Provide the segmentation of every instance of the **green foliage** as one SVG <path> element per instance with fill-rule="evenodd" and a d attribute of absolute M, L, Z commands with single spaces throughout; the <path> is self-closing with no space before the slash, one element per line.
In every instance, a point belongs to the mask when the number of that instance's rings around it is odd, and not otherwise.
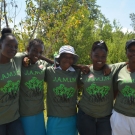
<path fill-rule="evenodd" d="M 130 39 L 134 38 L 134 33 L 128 33 L 130 32 L 124 33 L 122 32 L 122 28 L 119 23 L 117 23 L 115 19 L 112 26 L 108 19 L 102 14 L 100 10 L 100 6 L 96 5 L 96 0 L 67 0 L 69 1 L 61 0 L 62 1 L 56 0 L 26 0 L 26 15 L 27 13 L 26 19 L 20 22 L 18 27 L 15 25 L 13 30 L 19 42 L 19 52 L 25 51 L 27 45 L 31 35 L 33 39 L 34 38 L 39 38 L 43 40 L 45 44 L 45 55 L 53 60 L 53 54 L 58 51 L 61 46 L 65 44 L 70 44 L 75 48 L 76 52 L 80 57 L 78 63 L 83 64 L 87 64 L 91 63 L 89 56 L 92 44 L 98 40 L 103 40 L 106 42 L 109 49 L 108 59 L 108 63 L 114 63 L 122 61 L 126 61 L 125 49 L 125 42 Z M 134 16 L 132 13 L 132 18 Z M 21 32 L 20 30 L 21 27 Z"/>
<path fill-rule="evenodd" d="M 124 33 L 120 31 L 117 31 L 112 33 L 112 38 L 108 40 L 107 40 L 106 44 L 107 43 L 109 50 L 108 59 L 108 63 L 114 63 L 127 61 L 126 55 L 125 46 L 127 40 L 132 39 L 134 38 L 134 34 L 132 33 L 125 33 L 124 35 Z"/>

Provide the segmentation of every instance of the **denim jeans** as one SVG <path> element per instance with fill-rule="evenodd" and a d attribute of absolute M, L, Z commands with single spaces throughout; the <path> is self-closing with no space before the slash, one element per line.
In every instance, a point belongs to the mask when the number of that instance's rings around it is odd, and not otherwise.
<path fill-rule="evenodd" d="M 0 125 L 0 135 L 25 135 L 24 131 L 22 127 L 22 125 L 19 119 L 18 119 L 14 121 L 6 124 Z"/>
<path fill-rule="evenodd" d="M 77 127 L 80 134 L 81 135 L 110 135 L 112 134 L 111 129 L 110 120 L 110 116 L 108 116 L 100 118 L 95 118 L 90 116 L 86 114 L 81 110 L 79 109 L 77 116 Z"/>

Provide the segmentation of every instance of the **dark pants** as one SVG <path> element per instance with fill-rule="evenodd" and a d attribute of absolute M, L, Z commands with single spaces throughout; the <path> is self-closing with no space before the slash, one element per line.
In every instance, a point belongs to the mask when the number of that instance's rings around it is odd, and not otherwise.
<path fill-rule="evenodd" d="M 80 134 L 81 135 L 112 135 L 110 121 L 110 116 L 108 116 L 100 118 L 95 118 L 88 115 L 83 112 L 83 111 L 79 109 L 77 116 L 77 127 Z"/>
<path fill-rule="evenodd" d="M 6 124 L 0 125 L 0 135 L 25 135 L 22 125 L 19 119 L 18 119 L 14 121 Z"/>

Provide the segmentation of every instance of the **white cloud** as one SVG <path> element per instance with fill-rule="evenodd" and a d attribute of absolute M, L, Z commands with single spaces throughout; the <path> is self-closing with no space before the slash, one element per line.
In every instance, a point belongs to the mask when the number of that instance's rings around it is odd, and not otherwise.
<path fill-rule="evenodd" d="M 132 30 L 134 29 L 129 29 L 125 27 L 124 27 L 120 30 L 123 30 L 121 31 L 125 33 L 128 32 L 135 32 L 135 31 Z"/>

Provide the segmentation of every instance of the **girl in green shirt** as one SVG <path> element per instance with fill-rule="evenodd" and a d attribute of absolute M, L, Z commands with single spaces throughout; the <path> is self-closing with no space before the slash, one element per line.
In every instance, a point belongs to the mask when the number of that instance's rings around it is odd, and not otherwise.
<path fill-rule="evenodd" d="M 45 125 L 44 116 L 44 83 L 46 68 L 48 64 L 48 63 L 44 61 L 39 59 L 39 57 L 43 54 L 44 50 L 44 43 L 39 39 L 34 39 L 30 41 L 28 45 L 26 54 L 28 57 L 30 61 L 30 65 L 28 67 L 22 66 L 21 74 L 20 93 L 20 98 L 19 109 L 21 117 L 20 118 L 21 121 L 26 135 L 46 135 Z"/>
<path fill-rule="evenodd" d="M 95 42 L 94 42 L 91 50 L 90 57 L 92 61 L 93 66 L 90 67 L 90 73 L 86 75 L 83 74 L 81 77 L 81 81 L 83 84 L 83 92 L 82 97 L 79 103 L 79 109 L 77 117 L 77 125 L 80 135 L 111 135 L 110 117 L 112 112 L 113 104 L 113 88 L 112 83 L 114 74 L 126 63 L 120 63 L 112 65 L 110 65 L 111 67 L 111 72 L 108 76 L 104 76 L 103 71 L 102 73 L 103 67 L 106 63 L 107 56 L 108 52 L 108 49 L 105 42 L 101 41 L 97 41 Z"/>
<path fill-rule="evenodd" d="M 76 63 L 78 59 L 78 55 L 76 55 L 73 47 L 69 45 L 65 45 L 60 48 L 58 57 L 57 55 L 56 57 L 56 61 L 60 64 L 59 65 L 58 67 L 47 67 L 46 72 L 47 91 L 47 114 L 48 118 L 47 123 L 47 135 L 77 135 L 76 120 L 76 116 L 77 110 L 76 106 L 77 94 L 77 84 L 79 77 L 79 71 L 74 69 L 72 66 L 72 65 Z"/>
<path fill-rule="evenodd" d="M 16 39 L 12 33 L 11 29 L 7 28 L 4 28 L 2 31 L 2 35 L 0 39 L 0 135 L 25 135 L 21 124 L 20 120 L 18 119 L 20 115 L 19 114 L 19 88 L 21 77 L 21 67 L 22 61 L 21 56 L 17 55 L 16 55 L 18 47 L 18 43 Z"/>
<path fill-rule="evenodd" d="M 128 41 L 127 40 L 125 48 L 127 57 L 128 59 L 128 64 L 126 65 L 116 74 L 115 78 L 114 87 L 116 91 L 117 94 L 114 106 L 113 115 L 112 113 L 111 119 L 112 135 L 135 135 L 135 127 L 134 129 L 135 121 L 135 39 L 133 39 Z"/>

